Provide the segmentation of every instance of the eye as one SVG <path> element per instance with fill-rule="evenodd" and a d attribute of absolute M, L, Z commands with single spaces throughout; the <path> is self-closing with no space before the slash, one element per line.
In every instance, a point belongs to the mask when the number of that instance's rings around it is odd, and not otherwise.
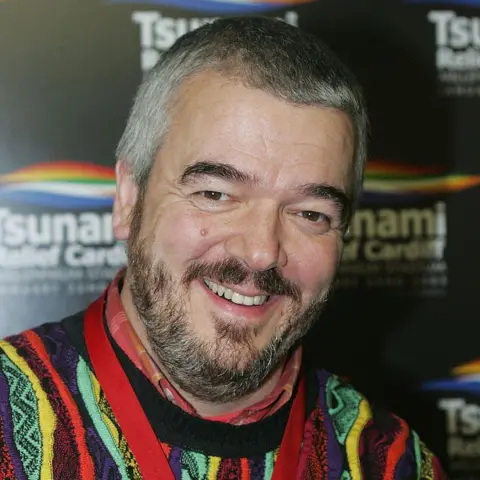
<path fill-rule="evenodd" d="M 203 191 L 197 193 L 205 198 L 205 199 L 216 202 L 221 201 L 225 201 L 229 200 L 230 197 L 226 194 L 221 192 L 213 191 Z"/>
<path fill-rule="evenodd" d="M 299 216 L 314 223 L 322 223 L 324 222 L 330 225 L 331 221 L 330 217 L 322 213 L 313 211 L 303 211 L 299 213 Z"/>

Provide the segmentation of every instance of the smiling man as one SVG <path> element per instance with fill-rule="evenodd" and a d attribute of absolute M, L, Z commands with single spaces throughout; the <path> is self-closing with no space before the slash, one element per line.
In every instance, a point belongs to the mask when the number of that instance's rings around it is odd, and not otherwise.
<path fill-rule="evenodd" d="M 333 284 L 342 253 L 343 238 L 360 193 L 366 152 L 367 118 L 360 89 L 350 72 L 319 40 L 277 20 L 257 18 L 223 19 L 181 37 L 142 83 L 118 148 L 117 185 L 113 219 L 115 236 L 127 244 L 128 264 L 110 284 L 104 295 L 85 311 L 61 322 L 49 324 L 2 341 L 0 387 L 1 478 L 97 478 L 285 480 L 306 479 L 444 479 L 437 459 L 399 417 L 373 409 L 359 393 L 325 370 L 315 371 L 302 361 L 301 342 L 321 313 Z"/>

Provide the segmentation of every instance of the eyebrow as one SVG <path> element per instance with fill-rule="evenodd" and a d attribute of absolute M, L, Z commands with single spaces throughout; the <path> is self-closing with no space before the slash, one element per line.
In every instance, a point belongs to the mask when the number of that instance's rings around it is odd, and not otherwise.
<path fill-rule="evenodd" d="M 179 181 L 180 185 L 185 185 L 193 181 L 198 177 L 202 177 L 206 176 L 219 178 L 225 180 L 239 183 L 253 185 L 258 184 L 258 178 L 245 172 L 240 171 L 236 167 L 227 164 L 208 161 L 202 161 L 191 165 L 187 166 L 180 177 Z"/>
<path fill-rule="evenodd" d="M 332 201 L 339 209 L 343 219 L 348 218 L 349 214 L 350 204 L 351 202 L 349 196 L 342 190 L 331 185 L 325 184 L 310 183 L 300 186 L 297 190 L 306 196 Z"/>
<path fill-rule="evenodd" d="M 257 185 L 259 182 L 258 177 L 242 171 L 231 165 L 223 163 L 208 161 L 200 161 L 186 167 L 179 179 L 179 185 L 186 185 L 194 181 L 199 177 L 214 177 L 233 182 L 250 185 Z M 332 201 L 338 208 L 341 214 L 342 218 L 347 218 L 350 204 L 350 200 L 347 194 L 341 189 L 328 184 L 308 183 L 295 188 L 298 193 L 305 196 Z"/>

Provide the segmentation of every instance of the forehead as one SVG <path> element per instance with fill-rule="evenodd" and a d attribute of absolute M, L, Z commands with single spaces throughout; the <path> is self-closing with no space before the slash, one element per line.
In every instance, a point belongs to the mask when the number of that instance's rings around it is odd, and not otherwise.
<path fill-rule="evenodd" d="M 204 72 L 184 82 L 172 110 L 171 126 L 164 145 L 162 162 L 168 162 L 172 168 L 180 169 L 196 161 L 209 159 L 233 163 L 246 169 L 265 168 L 265 176 L 269 170 L 289 170 L 292 177 L 304 170 L 309 172 L 316 167 L 321 168 L 324 174 L 328 173 L 334 183 L 344 183 L 350 175 L 354 148 L 354 136 L 351 122 L 347 115 L 337 110 L 314 106 L 301 106 L 290 104 L 263 91 L 247 87 L 240 82 L 225 77 L 216 72 Z"/>

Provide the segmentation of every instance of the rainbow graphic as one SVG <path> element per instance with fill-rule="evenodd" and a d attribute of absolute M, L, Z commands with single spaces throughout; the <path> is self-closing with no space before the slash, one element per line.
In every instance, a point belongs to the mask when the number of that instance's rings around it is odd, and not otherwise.
<path fill-rule="evenodd" d="M 85 209 L 111 207 L 115 190 L 115 176 L 113 168 L 88 163 L 72 161 L 55 161 L 36 164 L 5 175 L 0 175 L 0 204 L 19 203 L 47 207 L 70 209 Z M 365 174 L 364 191 L 362 201 L 366 203 L 399 203 L 427 197 L 433 197 L 480 186 L 480 175 L 445 175 L 438 167 L 415 167 L 387 162 L 371 161 L 367 166 Z"/>
<path fill-rule="evenodd" d="M 162 6 L 196 11 L 211 14 L 255 14 L 287 8 L 289 8 L 303 4 L 312 3 L 318 0 L 105 0 L 107 4 L 136 4 Z"/>
<path fill-rule="evenodd" d="M 475 360 L 456 367 L 452 369 L 452 376 L 447 378 L 429 381 L 423 384 L 421 389 L 425 391 L 430 391 L 453 392 L 463 393 L 480 394 L 480 360 Z"/>
<path fill-rule="evenodd" d="M 447 174 L 439 167 L 412 166 L 382 161 L 369 161 L 366 168 L 362 201 L 366 203 L 400 203 L 421 198 L 439 196 L 480 186 L 480 175 Z"/>
<path fill-rule="evenodd" d="M 51 207 L 69 210 L 93 209 L 112 206 L 115 189 L 115 176 L 113 168 L 105 167 L 89 163 L 70 161 L 58 161 L 41 163 L 30 166 L 9 174 L 0 176 L 0 204 L 25 204 L 42 207 Z"/>

